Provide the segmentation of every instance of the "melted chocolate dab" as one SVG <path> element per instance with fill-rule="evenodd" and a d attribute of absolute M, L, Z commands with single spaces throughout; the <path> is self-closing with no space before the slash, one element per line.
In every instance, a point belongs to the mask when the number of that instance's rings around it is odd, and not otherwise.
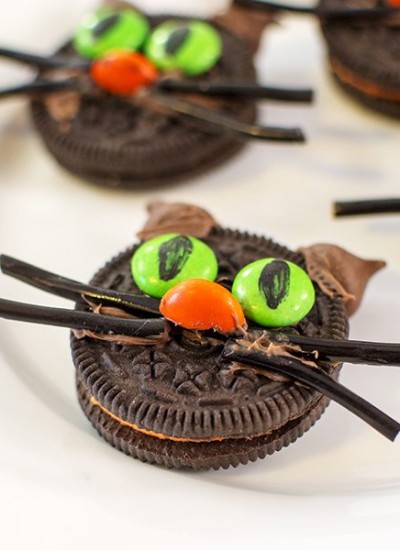
<path fill-rule="evenodd" d="M 275 260 L 265 266 L 262 271 L 259 280 L 259 288 L 261 293 L 264 297 L 269 308 L 273 309 L 277 309 L 281 303 L 286 297 L 288 295 L 290 282 L 290 269 L 286 262 L 279 260 Z"/>
<path fill-rule="evenodd" d="M 92 29 L 92 33 L 94 37 L 98 38 L 100 37 L 104 34 L 117 23 L 120 18 L 120 14 L 113 14 L 101 21 Z"/>
<path fill-rule="evenodd" d="M 159 271 L 160 277 L 163 281 L 167 281 L 171 280 L 177 276 L 183 268 L 192 253 L 193 245 L 190 239 L 185 236 L 179 235 L 162 244 L 159 250 Z"/>
<path fill-rule="evenodd" d="M 189 36 L 191 32 L 190 28 L 188 26 L 184 26 L 177 29 L 171 33 L 166 43 L 165 50 L 168 55 L 174 55 L 176 52 Z"/>

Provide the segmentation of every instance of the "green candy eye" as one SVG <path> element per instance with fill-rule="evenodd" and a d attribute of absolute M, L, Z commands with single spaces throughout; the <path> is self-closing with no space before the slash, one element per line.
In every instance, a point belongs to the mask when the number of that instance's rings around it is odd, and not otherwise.
<path fill-rule="evenodd" d="M 218 272 L 218 263 L 215 255 L 211 248 L 196 238 L 174 233 L 156 237 L 142 244 L 133 255 L 131 263 L 131 272 L 136 285 L 145 293 L 154 297 L 160 298 L 171 288 L 181 282 L 191 279 L 206 279 L 214 282 Z"/>
<path fill-rule="evenodd" d="M 315 291 L 312 283 L 307 273 L 297 265 L 291 262 L 272 258 L 266 258 L 249 264 L 240 271 L 235 278 L 232 289 L 233 294 L 241 304 L 247 318 L 262 326 L 275 327 L 282 327 L 294 325 L 307 315 L 315 303 Z"/>
<path fill-rule="evenodd" d="M 165 71 L 172 70 L 179 70 L 183 73 L 190 76 L 204 73 L 213 67 L 221 57 L 222 49 L 221 39 L 217 31 L 209 24 L 199 21 L 190 22 L 166 21 L 158 26 L 152 33 L 145 47 L 145 52 L 148 58 L 160 69 Z"/>
<path fill-rule="evenodd" d="M 126 49 L 135 51 L 142 46 L 148 35 L 149 31 L 149 24 L 144 16 L 132 9 L 118 10 L 103 8 L 86 16 L 81 23 L 74 36 L 73 43 L 74 47 L 78 53 L 85 57 L 90 59 L 99 57 L 115 49 Z"/>

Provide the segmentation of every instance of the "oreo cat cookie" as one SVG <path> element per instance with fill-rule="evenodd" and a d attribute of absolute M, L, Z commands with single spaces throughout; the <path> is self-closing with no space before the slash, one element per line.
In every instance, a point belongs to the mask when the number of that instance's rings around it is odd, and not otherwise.
<path fill-rule="evenodd" d="M 383 0 L 372 0 L 368 2 L 361 0 L 352 0 L 344 4 L 337 0 L 321 0 L 319 4 L 320 9 L 325 10 L 343 9 L 341 10 L 362 9 L 371 10 L 371 16 L 361 16 L 347 19 L 343 17 L 321 19 L 321 28 L 327 44 L 331 70 L 338 83 L 351 95 L 365 105 L 375 110 L 396 118 L 400 117 L 400 14 L 395 8 L 397 2 L 387 2 Z M 372 15 L 373 10 L 378 10 L 374 18 Z"/>
<path fill-rule="evenodd" d="M 326 40 L 332 73 L 340 85 L 355 98 L 367 106 L 393 117 L 400 117 L 400 64 L 399 60 L 400 50 L 399 44 L 400 30 L 400 4 L 398 0 L 349 0 L 345 2 L 341 0 L 320 0 L 316 6 L 307 6 L 267 0 L 236 0 L 237 5 L 250 9 L 262 9 L 271 11 L 278 16 L 279 12 L 288 12 L 314 16 L 320 21 L 322 32 Z"/>
<path fill-rule="evenodd" d="M 167 341 L 148 346 L 105 342 L 73 336 L 71 341 L 76 373 L 78 396 L 83 410 L 103 438 L 122 451 L 141 460 L 176 468 L 206 469 L 235 466 L 264 457 L 292 443 L 312 426 L 324 412 L 329 400 L 317 391 L 299 385 L 277 375 L 263 373 L 240 365 L 223 356 L 223 344 L 213 335 L 203 336 L 197 331 L 185 330 L 168 336 Z M 142 235 L 148 238 L 165 231 L 190 230 L 190 234 L 202 235 L 201 239 L 216 255 L 218 266 L 218 281 L 230 284 L 244 267 L 265 257 L 274 257 L 294 264 L 310 271 L 321 286 L 315 285 L 316 301 L 310 312 L 289 331 L 301 335 L 342 340 L 348 335 L 348 318 L 343 291 L 334 276 L 315 259 L 315 251 L 294 252 L 268 239 L 211 225 L 204 230 L 203 222 L 195 229 L 186 225 L 192 216 L 189 209 L 184 212 L 185 223 L 174 221 L 175 212 L 168 214 L 168 209 L 154 230 L 148 228 Z M 141 293 L 131 274 L 131 260 L 139 248 L 135 246 L 113 259 L 90 281 L 95 286 L 136 294 Z M 235 336 L 239 341 L 246 340 L 246 345 L 256 346 L 261 334 L 259 325 L 253 323 L 245 336 L 239 333 Z M 322 362 L 319 366 L 336 379 L 341 367 Z M 336 255 L 339 249 L 327 247 L 317 251 L 317 256 Z M 290 347 L 276 342 L 277 353 L 290 356 Z M 373 263 L 366 270 L 370 273 L 382 265 Z M 201 313 L 192 298 L 195 317 Z M 339 253 L 333 264 L 340 265 Z"/>
<path fill-rule="evenodd" d="M 78 397 L 85 413 L 102 436 L 116 447 L 139 459 L 177 468 L 209 469 L 241 464 L 263 457 L 293 442 L 314 424 L 328 404 L 328 400 L 316 392 L 285 382 L 269 379 L 248 369 L 235 370 L 230 360 L 221 360 L 221 346 L 193 341 L 190 335 L 179 335 L 160 345 L 150 346 L 126 346 L 72 338 L 72 351 L 77 374 Z M 304 258 L 268 240 L 225 229 L 214 229 L 204 240 L 217 254 L 220 277 L 232 278 L 245 265 L 260 258 L 273 256 L 293 261 L 304 266 Z M 319 292 L 314 312 L 297 329 L 303 334 L 342 338 L 347 337 L 347 317 L 341 299 L 329 300 Z M 118 278 L 117 290 L 135 293 L 139 292 L 130 275 L 130 261 L 135 249 L 131 249 L 114 259 L 90 281 L 97 286 L 114 288 Z"/>
<path fill-rule="evenodd" d="M 31 109 L 34 123 L 48 150 L 63 167 L 85 179 L 111 187 L 128 188 L 145 188 L 185 178 L 205 171 L 223 162 L 241 149 L 246 140 L 289 142 L 305 142 L 304 134 L 299 127 L 283 128 L 256 124 L 256 100 L 263 99 L 310 103 L 312 99 L 312 91 L 308 89 L 284 89 L 256 84 L 253 57 L 265 26 L 271 21 L 271 15 L 232 6 L 224 13 L 208 20 L 199 20 L 173 16 L 148 16 L 124 2 L 108 2 L 83 20 L 70 40 L 53 55 L 46 57 L 0 47 L 0 56 L 35 67 L 38 71 L 36 81 L 0 90 L 0 98 L 26 94 L 32 98 Z"/>
<path fill-rule="evenodd" d="M 43 100 L 34 100 L 31 105 L 34 124 L 49 151 L 63 167 L 84 179 L 112 187 L 127 188 L 131 187 L 146 188 L 199 174 L 220 164 L 238 152 L 244 145 L 244 141 L 231 134 L 198 122 L 185 121 L 184 115 L 171 115 L 163 106 L 147 105 L 143 102 L 123 102 L 120 98 L 108 93 L 100 93 L 89 96 L 79 96 L 74 92 L 66 92 Z M 221 56 L 216 65 L 202 75 L 200 79 L 210 82 L 242 80 L 241 81 L 255 82 L 255 74 L 251 52 L 242 39 L 223 27 L 212 25 L 221 41 Z M 256 121 L 255 102 L 228 99 L 210 100 L 209 102 L 211 117 L 214 109 L 248 124 Z M 175 17 L 148 17 L 149 32 Z M 73 57 L 73 47 L 68 45 L 59 52 Z M 192 25 L 191 20 L 180 19 L 180 24 Z M 196 96 L 194 101 L 202 102 Z"/>
<path fill-rule="evenodd" d="M 390 439 L 394 439 L 400 429 L 398 423 L 337 382 L 342 361 L 387 363 L 398 360 L 400 346 L 347 342 L 348 317 L 357 309 L 370 276 L 383 266 L 383 262 L 362 260 L 334 245 L 316 245 L 293 251 L 269 239 L 222 227 L 205 211 L 195 206 L 157 204 L 152 205 L 150 218 L 140 235 L 140 241 L 111 260 L 86 285 L 67 279 L 6 256 L 0 258 L 2 271 L 42 289 L 77 301 L 75 310 L 58 310 L 0 300 L 0 315 L 8 318 L 70 327 L 72 356 L 75 367 L 78 399 L 85 414 L 102 437 L 118 449 L 135 458 L 168 467 L 199 470 L 226 468 L 262 458 L 296 441 L 320 418 L 332 398 Z"/>

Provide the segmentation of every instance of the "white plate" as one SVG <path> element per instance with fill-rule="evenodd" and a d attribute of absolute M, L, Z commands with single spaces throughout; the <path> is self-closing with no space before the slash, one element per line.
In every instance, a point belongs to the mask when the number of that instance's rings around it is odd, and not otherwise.
<path fill-rule="evenodd" d="M 391 444 L 334 403 L 309 434 L 284 451 L 254 464 L 226 471 L 195 474 L 167 471 L 135 461 L 114 450 L 97 436 L 81 412 L 76 401 L 67 330 L 0 321 L 0 467 L 2 547 L 9 549 L 27 547 L 44 549 L 131 547 L 218 548 L 274 544 L 274 548 L 354 547 L 378 548 L 399 535 L 400 487 L 400 452 L 398 443 Z M 262 106 L 261 117 L 266 122 L 302 125 L 310 139 L 305 146 L 253 144 L 227 165 L 202 178 L 160 192 L 124 193 L 97 189 L 62 171 L 44 150 L 30 124 L 25 100 L 12 100 L 0 104 L 0 251 L 77 279 L 87 280 L 104 261 L 130 243 L 145 219 L 145 202 L 156 198 L 194 202 L 209 208 L 222 224 L 267 234 L 292 247 L 317 241 L 336 242 L 361 255 L 388 259 L 389 267 L 372 280 L 361 308 L 352 321 L 353 338 L 398 342 L 400 321 L 400 218 L 333 220 L 330 213 L 333 199 L 398 195 L 398 154 L 400 142 L 399 125 L 362 109 L 342 94 L 330 80 L 324 60 L 324 49 L 315 22 L 291 16 L 267 33 L 257 60 L 261 80 L 276 84 L 315 87 L 318 97 L 313 107 Z M 95 2 L 76 0 L 61 4 L 46 0 L 16 0 L 3 6 L 0 30 L 2 44 L 47 53 L 67 36 L 82 13 Z M 400 372 L 394 368 L 345 366 L 342 381 L 394 417 L 400 418 Z M 0 276 L 1 297 L 64 307 L 67 303 Z M 153 11 L 184 10 L 203 15 L 217 10 L 227 2 L 207 0 L 197 7 L 180 0 L 139 2 Z M 30 76 L 26 70 L 0 62 L 1 86 Z"/>

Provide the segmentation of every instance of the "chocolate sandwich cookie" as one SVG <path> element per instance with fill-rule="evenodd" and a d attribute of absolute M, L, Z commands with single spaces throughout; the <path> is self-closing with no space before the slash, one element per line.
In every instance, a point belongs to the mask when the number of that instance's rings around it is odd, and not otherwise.
<path fill-rule="evenodd" d="M 181 124 L 175 118 L 142 106 L 122 103 L 118 98 L 104 95 L 100 98 L 82 98 L 73 118 L 66 121 L 55 112 L 46 101 L 32 101 L 32 112 L 34 123 L 46 146 L 61 165 L 85 179 L 106 185 L 122 187 L 155 185 L 196 174 L 218 165 L 240 150 L 245 142 L 223 132 L 214 132 L 195 124 Z M 241 80 L 254 81 L 255 75 L 251 54 L 238 37 L 221 27 L 218 32 L 222 42 L 223 56 L 212 73 L 207 72 L 205 79 Z M 218 109 L 244 122 L 251 123 L 257 118 L 253 101 L 236 102 L 227 100 L 218 105 Z M 150 26 L 154 28 L 170 18 L 148 18 Z M 61 51 L 71 54 L 73 49 L 68 47 Z M 65 132 L 65 123 L 70 127 Z"/>
<path fill-rule="evenodd" d="M 393 117 L 400 117 L 400 19 L 400 0 L 332 0 L 320 0 L 316 6 L 302 6 L 265 0 L 234 0 L 239 5 L 255 9 L 274 10 L 276 14 L 282 11 L 314 16 L 320 20 L 322 31 L 326 40 L 332 73 L 339 84 L 354 97 L 367 106 Z"/>
<path fill-rule="evenodd" d="M 361 17 L 352 19 L 332 18 L 321 19 L 321 28 L 327 44 L 331 69 L 335 78 L 344 89 L 363 104 L 385 114 L 394 117 L 400 117 L 400 14 L 395 1 L 373 0 L 367 3 L 363 0 L 353 0 L 346 2 L 345 6 L 339 0 L 321 0 L 319 5 L 321 9 L 329 10 L 337 8 L 356 9 L 382 9 L 381 14 L 377 13 L 375 17 Z M 386 9 L 389 14 L 384 15 Z"/>
<path fill-rule="evenodd" d="M 338 383 L 341 361 L 378 363 L 398 361 L 400 346 L 346 342 L 349 316 L 358 306 L 369 277 L 383 266 L 383 262 L 364 261 L 333 245 L 315 245 L 295 252 L 266 238 L 221 227 L 204 211 L 195 207 L 158 204 L 153 207 L 149 222 L 140 234 L 141 241 L 111 260 L 85 285 L 53 275 L 8 257 L 0 258 L 3 272 L 67 298 L 79 297 L 75 311 L 57 311 L 0 300 L 0 315 L 11 318 L 73 327 L 71 346 L 75 366 L 78 398 L 83 410 L 100 435 L 118 449 L 140 460 L 173 468 L 205 469 L 235 466 L 264 457 L 288 445 L 304 434 L 320 417 L 331 399 L 335 399 L 390 439 L 397 435 L 400 425 Z"/>
<path fill-rule="evenodd" d="M 169 341 L 157 346 L 123 346 L 72 337 L 72 351 L 77 374 L 78 397 L 85 413 L 102 436 L 118 448 L 139 459 L 177 468 L 186 467 L 201 469 L 224 467 L 241 464 L 263 457 L 293 442 L 314 424 L 328 404 L 328 399 L 317 392 L 287 382 L 269 378 L 247 369 L 236 368 L 232 361 L 221 359 L 221 344 L 195 338 L 194 333 L 171 336 Z M 218 259 L 219 278 L 230 280 L 247 264 L 264 257 L 277 257 L 305 266 L 304 257 L 266 239 L 215 227 L 203 240 L 215 253 Z M 330 301 L 320 291 L 314 310 L 298 327 L 299 333 L 323 337 L 343 338 L 347 336 L 347 318 L 343 302 L 338 298 Z M 134 283 L 130 271 L 130 262 L 136 248 L 132 248 L 113 260 L 95 276 L 91 284 L 137 294 L 139 290 Z M 253 343 L 261 333 L 250 330 L 248 335 Z M 340 369 L 327 368 L 336 377 Z"/>
<path fill-rule="evenodd" d="M 0 48 L 0 55 L 36 66 L 39 70 L 37 79 L 30 84 L 0 91 L 0 97 L 25 93 L 32 95 L 31 109 L 35 126 L 49 151 L 61 165 L 84 179 L 113 187 L 148 187 L 184 178 L 207 170 L 223 162 L 241 149 L 247 139 L 252 139 L 304 142 L 304 136 L 299 128 L 264 127 L 256 124 L 256 99 L 267 98 L 310 102 L 311 90 L 281 90 L 257 85 L 253 59 L 262 31 L 271 18 L 270 14 L 253 12 L 233 6 L 225 13 L 207 21 L 173 16 L 149 16 L 122 2 L 110 2 L 82 21 L 73 38 L 53 56 L 46 58 Z"/>

